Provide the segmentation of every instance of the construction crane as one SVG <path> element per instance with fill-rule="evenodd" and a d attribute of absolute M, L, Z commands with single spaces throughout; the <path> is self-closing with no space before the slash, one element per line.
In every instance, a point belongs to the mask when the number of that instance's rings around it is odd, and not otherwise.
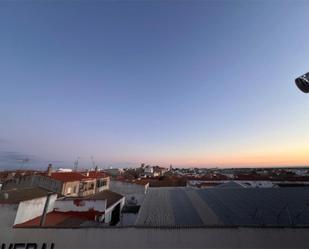
<path fill-rule="evenodd" d="M 305 93 L 309 93 L 309 72 L 295 79 L 295 82 L 297 86 L 301 91 Z"/>

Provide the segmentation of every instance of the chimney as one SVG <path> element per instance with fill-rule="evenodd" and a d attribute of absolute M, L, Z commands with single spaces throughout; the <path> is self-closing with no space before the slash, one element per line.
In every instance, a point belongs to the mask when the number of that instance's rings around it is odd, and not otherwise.
<path fill-rule="evenodd" d="M 47 170 L 47 175 L 50 176 L 51 176 L 52 172 L 52 164 L 49 164 Z"/>
<path fill-rule="evenodd" d="M 95 166 L 95 172 L 98 172 L 98 166 Z"/>

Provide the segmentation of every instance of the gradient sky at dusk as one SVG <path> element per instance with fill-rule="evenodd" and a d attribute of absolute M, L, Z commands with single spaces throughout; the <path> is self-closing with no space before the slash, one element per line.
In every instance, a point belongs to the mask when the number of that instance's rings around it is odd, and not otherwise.
<path fill-rule="evenodd" d="M 136 165 L 142 162 L 166 166 L 171 163 L 176 166 L 278 166 L 309 165 L 309 96 L 300 92 L 293 83 L 295 78 L 309 70 L 309 1 L 264 1 L 46 1 L 0 1 L 0 168 L 11 168 L 20 164 L 19 159 L 29 157 L 28 165 L 46 165 L 51 161 L 57 166 L 71 166 L 79 155 L 85 167 L 89 166 L 91 155 L 102 167 Z"/>

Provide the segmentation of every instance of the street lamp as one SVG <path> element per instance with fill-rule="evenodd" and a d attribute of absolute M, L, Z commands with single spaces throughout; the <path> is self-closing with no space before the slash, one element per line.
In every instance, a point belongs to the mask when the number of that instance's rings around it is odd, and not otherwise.
<path fill-rule="evenodd" d="M 299 89 L 305 93 L 309 93 L 309 72 L 295 79 L 295 82 Z"/>

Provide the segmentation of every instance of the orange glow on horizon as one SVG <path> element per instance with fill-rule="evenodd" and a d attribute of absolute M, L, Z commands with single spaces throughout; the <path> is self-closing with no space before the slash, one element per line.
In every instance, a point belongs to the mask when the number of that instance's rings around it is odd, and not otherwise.
<path fill-rule="evenodd" d="M 176 160 L 175 161 L 176 164 L 188 166 L 207 167 L 207 166 L 222 167 L 255 167 L 290 166 L 309 166 L 309 150 L 303 150 L 299 151 L 283 151 L 279 152 L 257 153 L 244 153 L 232 154 L 209 156 L 199 156 L 195 158 L 191 157 L 190 159 Z"/>

